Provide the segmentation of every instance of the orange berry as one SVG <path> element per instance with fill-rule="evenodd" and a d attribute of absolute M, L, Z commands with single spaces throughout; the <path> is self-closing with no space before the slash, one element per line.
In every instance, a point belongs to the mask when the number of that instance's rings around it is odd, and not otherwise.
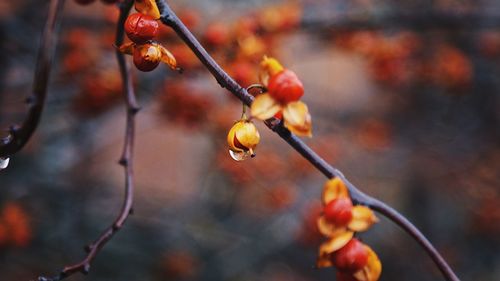
<path fill-rule="evenodd" d="M 331 223 L 337 226 L 345 226 L 351 221 L 352 217 L 352 210 L 353 206 L 351 200 L 348 198 L 338 198 L 331 201 L 324 207 L 324 215 L 326 220 Z"/>
<path fill-rule="evenodd" d="M 124 26 L 126 34 L 133 42 L 138 44 L 142 44 L 154 39 L 158 35 L 159 31 L 159 25 L 157 21 L 151 16 L 140 13 L 136 13 L 128 16 Z"/>
<path fill-rule="evenodd" d="M 304 93 L 304 89 L 302 83 L 294 72 L 286 69 L 270 77 L 268 85 L 268 89 L 269 93 L 274 99 L 283 104 L 299 100 Z"/>
<path fill-rule="evenodd" d="M 149 44 L 139 45 L 134 49 L 133 56 L 133 60 L 134 64 L 138 69 L 142 71 L 147 72 L 154 70 L 159 64 L 161 60 L 162 55 L 160 50 L 157 46 Z"/>
<path fill-rule="evenodd" d="M 343 247 L 337 251 L 332 254 L 332 261 L 337 268 L 341 271 L 348 272 L 355 272 L 362 269 L 367 265 L 368 261 L 368 252 L 362 242 L 361 242 L 355 238 L 353 238 Z"/>
<path fill-rule="evenodd" d="M 207 43 L 213 46 L 220 46 L 225 44 L 229 42 L 230 37 L 230 33 L 229 29 L 225 24 L 221 23 L 212 23 L 206 29 L 204 37 Z"/>

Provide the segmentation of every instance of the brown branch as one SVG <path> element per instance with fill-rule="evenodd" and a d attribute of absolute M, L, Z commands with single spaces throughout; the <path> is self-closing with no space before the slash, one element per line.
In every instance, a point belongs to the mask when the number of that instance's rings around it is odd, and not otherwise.
<path fill-rule="evenodd" d="M 296 136 L 275 119 L 267 121 L 266 125 L 276 133 L 299 153 L 328 178 L 339 177 L 345 182 L 355 203 L 369 206 L 398 225 L 414 238 L 426 251 L 436 264 L 446 279 L 450 281 L 459 281 L 459 279 L 447 263 L 435 248 L 419 230 L 401 214 L 384 203 L 372 197 L 365 194 L 347 180 L 343 174 L 338 170 L 330 165 Z M 207 52 L 189 30 L 177 16 L 169 6 L 165 0 L 155 0 L 161 12 L 161 21 L 166 25 L 171 27 L 177 34 L 191 49 L 198 58 L 212 74 L 221 87 L 225 88 L 242 101 L 245 105 L 250 106 L 253 101 L 253 97 L 221 68 Z"/>
<path fill-rule="evenodd" d="M 124 167 L 125 175 L 125 190 L 124 201 L 119 214 L 111 226 L 102 233 L 96 240 L 86 247 L 87 255 L 81 262 L 67 266 L 56 276 L 52 278 L 39 277 L 37 281 L 60 281 L 78 272 L 85 274 L 89 272 L 90 266 L 92 262 L 96 257 L 99 252 L 105 245 L 123 226 L 127 218 L 132 212 L 134 184 L 133 169 L 133 152 L 135 132 L 135 114 L 139 111 L 129 71 L 123 54 L 118 51 L 116 53 L 122 78 L 124 91 L 124 97 L 126 105 L 126 125 L 125 140 L 122 155 L 119 164 Z M 115 44 L 118 46 L 122 44 L 124 40 L 124 31 L 123 29 L 124 23 L 133 4 L 133 0 L 126 0 L 120 6 L 120 14 L 117 28 Z"/>
<path fill-rule="evenodd" d="M 57 38 L 59 25 L 61 17 L 61 12 L 64 5 L 64 0 L 51 0 L 48 14 L 38 52 L 35 69 L 33 87 L 31 95 L 25 99 L 29 107 L 28 115 L 21 125 L 12 125 L 9 129 L 9 135 L 0 140 L 0 158 L 7 158 L 20 151 L 29 140 L 35 131 L 39 123 L 43 109 L 47 93 L 48 84 Z"/>

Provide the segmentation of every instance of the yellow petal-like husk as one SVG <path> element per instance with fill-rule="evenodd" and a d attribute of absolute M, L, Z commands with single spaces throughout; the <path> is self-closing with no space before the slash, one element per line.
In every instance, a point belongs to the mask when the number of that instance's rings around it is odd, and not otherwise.
<path fill-rule="evenodd" d="M 161 16 L 155 0 L 135 0 L 135 9 L 139 12 L 143 14 L 149 15 L 155 19 L 159 19 L 160 17 Z"/>
<path fill-rule="evenodd" d="M 256 127 L 252 122 L 248 121 L 242 121 L 243 123 L 242 127 L 238 130 L 236 132 L 236 139 L 244 146 L 248 149 L 253 149 L 256 147 L 260 140 L 260 135 Z"/>
<path fill-rule="evenodd" d="M 332 267 L 333 265 L 333 264 L 329 255 L 322 255 L 324 256 L 320 256 L 317 258 L 316 265 L 317 268 L 321 268 Z"/>
<path fill-rule="evenodd" d="M 331 179 L 326 182 L 323 189 L 322 200 L 325 205 L 329 203 L 329 202 L 338 198 L 347 198 L 349 197 L 349 193 L 347 188 L 343 182 L 340 178 L 336 177 L 336 178 Z"/>
<path fill-rule="evenodd" d="M 324 256 L 322 255 L 330 254 L 338 250 L 343 247 L 353 238 L 354 232 L 346 230 L 345 230 L 334 237 L 333 237 L 326 242 L 322 243 L 319 249 L 319 256 Z"/>
<path fill-rule="evenodd" d="M 318 218 L 317 223 L 318 231 L 323 235 L 327 237 L 334 237 L 339 235 L 346 231 L 346 227 L 337 227 L 333 224 L 329 223 L 324 216 L 322 216 Z"/>
<path fill-rule="evenodd" d="M 256 118 L 260 120 L 266 120 L 272 117 L 281 110 L 281 106 L 268 94 L 261 94 L 256 97 L 251 106 L 251 115 Z"/>
<path fill-rule="evenodd" d="M 227 140 L 229 147 L 232 151 L 239 152 L 245 151 L 252 150 L 256 147 L 260 140 L 260 135 L 255 125 L 251 121 L 245 120 L 241 120 L 236 122 L 230 130 L 227 136 Z"/>
<path fill-rule="evenodd" d="M 366 250 L 367 248 L 368 254 L 368 261 L 366 266 L 362 269 L 358 271 L 353 275 L 357 280 L 362 281 L 378 281 L 380 277 L 382 270 L 382 265 L 377 255 L 376 254 L 369 246 L 365 245 Z"/>
<path fill-rule="evenodd" d="M 159 48 L 161 52 L 161 61 L 166 64 L 173 70 L 177 70 L 177 62 L 173 54 L 164 47 L 160 45 L 158 45 Z"/>
<path fill-rule="evenodd" d="M 283 110 L 283 117 L 284 119 L 289 125 L 294 126 L 303 126 L 306 122 L 308 114 L 309 116 L 308 108 L 306 104 L 300 101 L 294 101 L 296 102 L 291 102 L 286 105 Z"/>
<path fill-rule="evenodd" d="M 358 232 L 365 231 L 369 228 L 375 223 L 379 221 L 378 220 L 373 211 L 369 208 L 365 206 L 363 206 L 357 205 L 359 206 L 354 206 L 352 210 L 352 215 L 353 215 L 352 219 L 348 225 L 348 228 L 353 231 Z"/>
<path fill-rule="evenodd" d="M 241 122 L 236 122 L 230 130 L 227 136 L 227 141 L 228 145 L 231 150 L 237 152 L 241 152 L 245 150 L 242 148 L 237 147 L 234 142 L 235 138 L 236 132 L 239 128 L 242 125 L 238 124 Z"/>
<path fill-rule="evenodd" d="M 290 130 L 293 133 L 298 136 L 312 137 L 312 127 L 311 118 L 309 114 L 307 114 L 306 118 L 306 122 L 302 125 L 293 125 L 289 124 L 286 120 L 284 124 L 286 128 Z"/>
<path fill-rule="evenodd" d="M 135 43 L 129 42 L 131 43 L 126 43 L 118 47 L 118 49 L 121 53 L 129 55 L 132 55 L 134 51 L 135 47 Z"/>
<path fill-rule="evenodd" d="M 306 104 L 300 101 L 291 102 L 286 105 L 283 110 L 283 118 L 285 122 L 285 126 L 293 133 L 299 136 L 305 136 L 312 137 L 312 124 L 311 117 L 308 111 L 308 108 Z"/>
<path fill-rule="evenodd" d="M 275 75 L 284 70 L 284 68 L 279 62 L 277 59 L 270 57 L 264 56 L 263 60 L 261 62 L 261 66 L 262 70 L 268 74 L 270 76 L 271 76 Z"/>

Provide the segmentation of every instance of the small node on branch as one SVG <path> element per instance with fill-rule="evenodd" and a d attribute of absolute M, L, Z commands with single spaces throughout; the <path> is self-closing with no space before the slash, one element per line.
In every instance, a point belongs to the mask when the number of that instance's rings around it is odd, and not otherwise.
<path fill-rule="evenodd" d="M 31 106 L 35 104 L 36 104 L 36 96 L 32 96 L 34 95 L 27 97 L 26 96 L 25 103 L 26 104 Z"/>
<path fill-rule="evenodd" d="M 10 133 L 15 136 L 18 131 L 20 130 L 20 126 L 18 125 L 11 125 L 9 128 L 9 133 Z"/>
<path fill-rule="evenodd" d="M 93 247 L 93 245 L 91 244 L 87 245 L 84 246 L 84 250 L 86 253 L 90 253 Z"/>
<path fill-rule="evenodd" d="M 126 167 L 127 165 L 128 167 L 128 160 L 126 158 L 122 158 L 118 161 L 119 165 Z"/>
<path fill-rule="evenodd" d="M 130 107 L 128 110 L 129 113 L 133 115 L 137 114 L 141 109 L 141 107 L 136 106 L 134 107 Z"/>
<path fill-rule="evenodd" d="M 90 263 L 85 263 L 85 264 L 82 269 L 82 273 L 85 275 L 89 275 L 88 274 L 90 271 Z"/>

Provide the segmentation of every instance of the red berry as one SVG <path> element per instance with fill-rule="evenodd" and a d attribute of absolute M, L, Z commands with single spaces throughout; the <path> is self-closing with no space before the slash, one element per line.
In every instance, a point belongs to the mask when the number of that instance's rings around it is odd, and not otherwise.
<path fill-rule="evenodd" d="M 229 28 L 225 25 L 221 23 L 211 23 L 206 29 L 205 34 L 204 36 L 206 41 L 209 45 L 216 46 L 227 44 L 230 38 L 229 37 Z"/>
<path fill-rule="evenodd" d="M 75 2 L 81 5 L 87 5 L 95 1 L 96 0 L 75 0 Z"/>
<path fill-rule="evenodd" d="M 268 90 L 270 95 L 276 100 L 281 103 L 285 104 L 291 102 L 296 101 L 300 99 L 304 93 L 304 89 L 302 83 L 294 72 L 286 69 L 270 77 L 268 85 Z"/>
<path fill-rule="evenodd" d="M 348 198 L 338 198 L 331 201 L 324 207 L 324 215 L 327 221 L 337 226 L 345 226 L 351 221 L 352 217 L 352 210 L 353 206 L 351 200 Z"/>
<path fill-rule="evenodd" d="M 128 16 L 124 26 L 127 36 L 135 43 L 139 44 L 143 44 L 153 39 L 158 35 L 159 31 L 159 25 L 157 21 L 153 17 L 140 13 L 136 13 Z"/>
<path fill-rule="evenodd" d="M 332 254 L 332 261 L 337 268 L 341 271 L 351 272 L 355 272 L 361 269 L 367 265 L 368 261 L 368 252 L 364 245 L 360 241 L 355 238 L 353 238 L 343 247 L 337 251 Z"/>
<path fill-rule="evenodd" d="M 133 61 L 135 65 L 138 69 L 142 71 L 147 72 L 154 70 L 159 64 L 161 60 L 161 51 L 157 46 L 149 44 L 144 45 L 138 45 L 135 49 L 133 55 Z"/>

